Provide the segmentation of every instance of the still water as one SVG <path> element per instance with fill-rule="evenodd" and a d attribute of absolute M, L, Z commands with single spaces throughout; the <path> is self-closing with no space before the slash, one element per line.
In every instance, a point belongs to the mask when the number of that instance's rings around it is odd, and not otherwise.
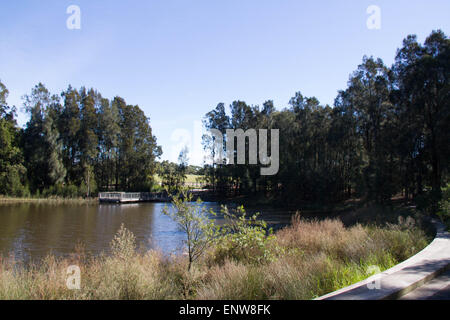
<path fill-rule="evenodd" d="M 76 247 L 81 243 L 86 253 L 96 255 L 103 252 L 108 253 L 111 241 L 122 223 L 136 236 L 138 247 L 145 249 L 158 249 L 168 253 L 179 253 L 183 243 L 183 235 L 172 220 L 161 212 L 167 203 L 146 203 L 114 205 L 115 204 L 82 205 L 22 203 L 0 205 L 0 256 L 7 257 L 13 256 L 16 260 L 25 262 L 38 260 L 51 253 L 57 256 L 67 256 L 74 253 Z M 259 210 L 262 218 L 272 226 L 277 227 L 287 224 L 290 218 L 290 214 L 268 210 Z M 216 211 L 220 212 L 220 204 L 205 202 L 203 205 Z"/>

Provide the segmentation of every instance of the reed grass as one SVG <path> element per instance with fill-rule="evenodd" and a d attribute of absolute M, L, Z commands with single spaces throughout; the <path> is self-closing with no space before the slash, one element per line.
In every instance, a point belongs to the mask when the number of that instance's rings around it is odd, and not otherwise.
<path fill-rule="evenodd" d="M 16 197 L 0 196 L 0 204 L 6 204 L 27 203 L 31 203 L 54 204 L 98 204 L 98 198 L 81 198 L 83 197 L 75 198 L 67 198 L 55 196 L 50 197 L 46 198 L 21 197 Z"/>
<path fill-rule="evenodd" d="M 25 266 L 12 259 L 0 259 L 0 299 L 245 299 L 311 299 L 367 278 L 369 266 L 377 266 L 382 270 L 389 268 L 419 251 L 426 246 L 429 240 L 423 231 L 409 219 L 381 227 L 356 225 L 346 228 L 339 219 L 332 219 L 305 221 L 296 215 L 291 225 L 276 233 L 276 245 L 282 249 L 275 260 L 257 264 L 242 261 L 227 260 L 215 263 L 211 256 L 215 253 L 213 248 L 187 272 L 187 258 L 183 256 L 168 256 L 153 250 L 145 252 L 137 250 L 133 235 L 122 227 L 112 243 L 112 254 L 90 257 L 80 248 L 69 259 L 49 256 L 38 264 Z M 68 265 L 78 265 L 81 271 L 81 290 L 69 290 L 66 286 Z"/>

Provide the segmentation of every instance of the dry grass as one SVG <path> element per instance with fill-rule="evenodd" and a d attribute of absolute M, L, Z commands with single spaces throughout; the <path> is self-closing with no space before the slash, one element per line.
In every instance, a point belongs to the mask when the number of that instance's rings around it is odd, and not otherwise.
<path fill-rule="evenodd" d="M 16 262 L 8 260 L 0 260 L 0 299 L 310 299 L 338 289 L 368 277 L 367 268 L 372 265 L 376 265 L 382 270 L 394 265 L 420 250 L 428 243 L 425 234 L 409 220 L 383 227 L 364 227 L 359 224 L 346 229 L 340 220 L 306 221 L 296 216 L 293 220 L 292 225 L 278 232 L 275 240 L 281 250 L 275 260 L 259 264 L 228 260 L 212 265 L 207 255 L 188 272 L 186 258 L 182 256 L 166 256 L 156 251 L 138 253 L 135 249 L 134 236 L 122 228 L 112 245 L 112 255 L 87 258 L 81 250 L 71 258 L 59 259 L 49 256 L 38 265 L 25 267 Z M 66 288 L 66 272 L 68 265 L 78 265 L 81 269 L 81 290 L 70 290 Z M 210 253 L 215 251 L 212 247 Z"/>
<path fill-rule="evenodd" d="M 50 197 L 46 198 L 28 198 L 10 197 L 0 196 L 0 204 L 28 203 L 36 203 L 41 204 L 39 203 L 52 204 L 91 204 L 98 204 L 98 198 L 66 198 L 55 196 Z"/>

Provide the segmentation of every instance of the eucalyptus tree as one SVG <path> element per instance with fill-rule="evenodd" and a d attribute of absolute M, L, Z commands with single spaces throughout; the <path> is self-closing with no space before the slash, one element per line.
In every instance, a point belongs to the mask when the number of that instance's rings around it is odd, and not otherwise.
<path fill-rule="evenodd" d="M 244 166 L 234 164 L 227 167 L 229 173 L 225 176 L 231 176 L 231 181 L 236 194 L 237 192 L 252 193 L 256 193 L 257 189 L 258 179 L 260 176 L 259 164 L 249 164 Z M 233 101 L 230 106 L 230 128 L 235 130 L 242 129 L 243 131 L 259 129 L 258 117 L 259 113 L 259 106 L 249 106 L 246 102 L 237 100 L 239 101 Z M 245 150 L 249 150 L 249 145 L 250 141 L 246 137 L 245 142 Z M 235 143 L 235 150 L 232 150 L 235 159 L 237 155 L 237 146 Z"/>
<path fill-rule="evenodd" d="M 34 87 L 29 95 L 23 95 L 25 111 L 30 115 L 30 119 L 27 123 L 24 131 L 23 144 L 25 159 L 27 166 L 28 179 L 29 179 L 32 189 L 42 191 L 49 182 L 49 170 L 47 154 L 48 149 L 44 132 L 45 115 L 52 99 L 49 90 L 41 83 L 40 83 Z"/>
<path fill-rule="evenodd" d="M 381 59 L 376 59 L 364 57 L 363 62 L 351 76 L 349 81 L 349 85 L 347 90 L 348 98 L 353 106 L 357 120 L 357 131 L 362 140 L 364 150 L 363 165 L 362 172 L 363 170 L 365 193 L 366 197 L 379 201 L 383 201 L 390 198 L 395 192 L 395 187 L 393 183 L 392 174 L 395 164 L 395 160 L 392 156 L 392 146 L 390 143 L 389 131 L 392 127 L 391 122 L 394 117 L 394 107 L 390 100 L 391 89 L 390 87 L 389 70 L 384 64 Z"/>
<path fill-rule="evenodd" d="M 57 125 L 61 112 L 61 106 L 58 95 L 53 95 L 51 99 L 52 100 L 50 104 L 47 108 L 44 115 L 43 132 L 45 139 L 47 151 L 47 156 L 49 183 L 51 185 L 57 185 L 61 186 L 65 181 L 67 171 L 64 165 L 63 158 L 63 147 Z"/>
<path fill-rule="evenodd" d="M 59 120 L 59 129 L 63 145 L 63 154 L 64 164 L 67 171 L 67 177 L 69 182 L 79 184 L 80 182 L 80 175 L 82 178 L 82 169 L 80 166 L 80 160 L 81 151 L 79 138 L 79 134 L 81 126 L 81 113 L 80 109 L 81 103 L 81 97 L 78 91 L 70 86 L 67 89 L 61 93 L 64 102 L 61 116 Z"/>
<path fill-rule="evenodd" d="M 113 184 L 116 170 L 116 162 L 118 158 L 118 144 L 120 132 L 119 119 L 117 104 L 111 103 L 107 98 L 102 98 L 100 103 L 99 114 L 99 156 L 100 158 L 97 167 L 97 175 L 99 178 L 100 186 L 105 188 L 108 191 Z"/>
<path fill-rule="evenodd" d="M 208 130 L 215 129 L 220 131 L 223 135 L 223 140 L 221 144 L 215 141 L 216 137 L 208 134 L 203 135 L 202 140 L 203 146 L 206 151 L 210 153 L 211 157 L 211 163 L 206 163 L 205 166 L 207 174 L 214 191 L 217 189 L 218 181 L 222 181 L 220 172 L 224 171 L 224 158 L 217 161 L 219 156 L 217 153 L 225 155 L 226 137 L 226 129 L 230 128 L 230 120 L 226 112 L 224 103 L 219 103 L 216 108 L 207 113 L 203 119 L 203 125 Z M 224 148 L 221 150 L 216 150 L 216 145 L 220 145 Z"/>
<path fill-rule="evenodd" d="M 118 106 L 120 131 L 119 142 L 119 162 L 117 170 L 122 190 L 149 191 L 153 183 L 153 176 L 155 172 L 155 161 L 162 153 L 161 149 L 156 142 L 156 137 L 152 134 L 152 129 L 149 123 L 149 119 L 137 105 L 127 105 L 123 99 L 115 97 L 114 102 Z"/>
<path fill-rule="evenodd" d="M 79 136 L 80 158 L 80 163 L 83 174 L 82 175 L 84 184 L 86 187 L 86 193 L 88 197 L 92 188 L 96 186 L 95 180 L 93 177 L 93 169 L 98 153 L 98 137 L 97 135 L 98 119 L 97 111 L 95 107 L 95 102 L 97 93 L 92 89 L 88 91 L 84 88 L 80 88 L 81 106 L 81 114 Z"/>

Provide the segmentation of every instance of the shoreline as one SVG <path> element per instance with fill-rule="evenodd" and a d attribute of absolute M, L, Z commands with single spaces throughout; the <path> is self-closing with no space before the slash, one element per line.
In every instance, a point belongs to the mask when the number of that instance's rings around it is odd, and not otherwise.
<path fill-rule="evenodd" d="M 62 204 L 98 204 L 98 198 L 64 198 L 60 197 L 40 198 L 30 198 L 10 197 L 6 197 L 0 196 L 0 205 L 5 204 L 10 204 L 33 203 L 39 203 Z"/>
<path fill-rule="evenodd" d="M 193 267 L 194 273 L 187 270 L 186 256 L 166 256 L 159 251 L 151 250 L 144 252 L 137 250 L 134 235 L 129 232 L 118 232 L 115 241 L 120 244 L 119 249 L 111 243 L 112 254 L 94 258 L 82 249 L 69 258 L 63 258 L 50 255 L 39 264 L 39 268 L 28 268 L 13 261 L 3 260 L 0 264 L 5 285 L 0 290 L 0 299 L 90 299 L 95 300 L 148 299 L 166 300 L 175 299 L 192 300 L 210 298 L 217 300 L 243 299 L 258 300 L 282 299 L 291 300 L 313 299 L 361 281 L 370 276 L 368 267 L 375 265 L 383 272 L 406 260 L 427 246 L 430 242 L 421 229 L 406 231 L 399 225 L 382 228 L 355 226 L 348 228 L 336 219 L 328 219 L 324 221 L 307 221 L 296 218 L 291 226 L 276 234 L 271 243 L 255 251 L 251 256 L 239 255 L 239 251 L 229 251 L 227 246 L 213 244 Z M 81 291 L 68 290 L 65 285 L 67 280 L 65 270 L 72 265 L 78 266 L 83 278 Z M 29 286 L 38 284 L 47 289 L 43 291 L 30 291 Z M 257 257 L 266 257 L 266 252 L 268 258 L 255 263 Z M 187 290 L 184 283 L 190 283 Z M 364 242 L 368 237 L 372 241 Z M 354 246 L 359 242 L 363 246 Z M 199 281 L 192 282 L 193 277 Z M 181 276 L 182 281 L 176 281 Z"/>

